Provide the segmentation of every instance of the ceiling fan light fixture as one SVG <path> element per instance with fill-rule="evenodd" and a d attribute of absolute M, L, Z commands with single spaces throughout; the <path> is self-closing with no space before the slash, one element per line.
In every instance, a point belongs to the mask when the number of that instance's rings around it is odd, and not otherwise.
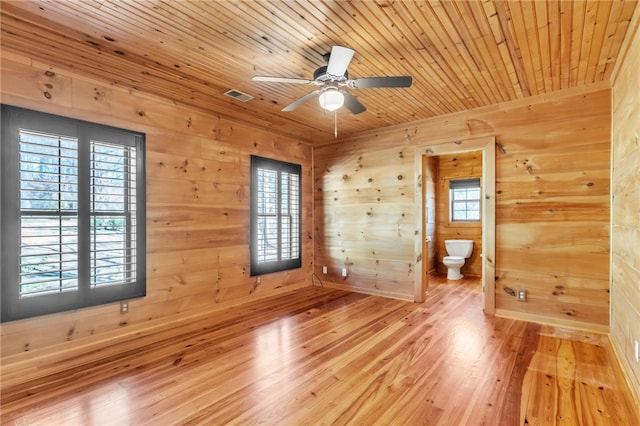
<path fill-rule="evenodd" d="M 343 106 L 354 115 L 367 111 L 362 103 L 347 90 L 339 90 L 343 85 L 351 89 L 386 88 L 407 88 L 412 86 L 412 76 L 397 76 L 369 77 L 354 79 L 349 79 L 348 66 L 354 54 L 354 50 L 341 46 L 333 46 L 331 53 L 322 56 L 328 64 L 315 69 L 312 80 L 297 78 L 261 76 L 253 76 L 252 81 L 313 85 L 319 88 L 299 98 L 292 103 L 282 108 L 283 113 L 293 111 L 313 98 L 317 96 L 321 107 L 327 112 L 335 112 Z"/>
<path fill-rule="evenodd" d="M 322 92 L 319 97 L 319 103 L 322 108 L 328 111 L 334 111 L 338 109 L 344 105 L 344 95 L 339 91 L 335 89 L 330 89 Z"/>

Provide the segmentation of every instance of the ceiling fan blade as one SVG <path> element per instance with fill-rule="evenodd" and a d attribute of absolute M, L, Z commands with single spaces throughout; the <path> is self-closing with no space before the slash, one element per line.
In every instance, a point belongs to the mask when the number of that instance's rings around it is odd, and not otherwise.
<path fill-rule="evenodd" d="M 300 79 L 296 78 L 276 77 L 266 76 L 255 76 L 251 78 L 253 81 L 264 82 L 288 83 L 299 84 L 316 84 L 315 80 Z"/>
<path fill-rule="evenodd" d="M 333 46 L 329 59 L 326 72 L 330 75 L 336 77 L 340 77 L 344 75 L 351 60 L 354 54 L 353 50 L 345 47 L 339 46 Z"/>
<path fill-rule="evenodd" d="M 412 83 L 412 76 L 391 76 L 389 77 L 370 77 L 351 80 L 347 81 L 348 86 L 355 89 L 368 88 L 402 88 L 411 87 Z"/>
<path fill-rule="evenodd" d="M 316 96 L 320 91 L 321 90 L 316 90 L 314 91 L 309 93 L 298 99 L 284 108 L 283 107 L 282 111 L 287 112 L 293 111 Z"/>
<path fill-rule="evenodd" d="M 340 91 L 344 96 L 344 105 L 351 113 L 355 114 L 359 114 L 366 111 L 366 107 L 359 101 L 350 93 L 346 91 L 342 90 Z"/>

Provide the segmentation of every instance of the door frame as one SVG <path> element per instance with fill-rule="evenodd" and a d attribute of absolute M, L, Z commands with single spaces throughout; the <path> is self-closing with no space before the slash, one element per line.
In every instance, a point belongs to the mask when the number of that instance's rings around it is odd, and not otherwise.
<path fill-rule="evenodd" d="M 416 187 L 416 220 L 417 220 L 415 244 L 417 264 L 415 271 L 415 286 L 414 301 L 419 302 L 425 302 L 428 286 L 428 249 L 426 239 L 426 210 L 425 205 L 426 189 L 423 163 L 423 157 L 428 157 L 465 152 L 482 151 L 482 201 L 481 205 L 482 225 L 482 277 L 483 309 L 486 314 L 495 315 L 495 156 L 495 136 L 483 137 L 436 141 L 415 148 L 415 166 L 416 174 L 419 178 Z"/>

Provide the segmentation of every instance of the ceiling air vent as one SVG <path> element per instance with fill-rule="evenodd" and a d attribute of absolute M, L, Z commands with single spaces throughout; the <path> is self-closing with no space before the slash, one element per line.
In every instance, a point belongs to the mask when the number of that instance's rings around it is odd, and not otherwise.
<path fill-rule="evenodd" d="M 246 102 L 254 98 L 251 96 L 245 93 L 239 91 L 235 89 L 231 89 L 224 93 L 226 95 L 242 102 Z"/>

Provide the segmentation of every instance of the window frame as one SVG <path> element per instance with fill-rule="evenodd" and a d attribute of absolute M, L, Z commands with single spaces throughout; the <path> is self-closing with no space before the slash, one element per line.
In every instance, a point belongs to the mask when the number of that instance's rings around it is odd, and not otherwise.
<path fill-rule="evenodd" d="M 251 176 L 250 189 L 251 194 L 250 209 L 250 276 L 254 276 L 293 269 L 301 268 L 302 263 L 302 165 L 267 158 L 254 155 L 250 157 Z M 282 183 L 280 179 L 282 173 L 298 175 L 297 226 L 295 232 L 298 243 L 298 250 L 297 257 L 288 259 L 282 259 L 282 233 L 278 232 L 277 260 L 273 261 L 259 262 L 258 257 L 259 244 L 258 225 L 259 214 L 258 209 L 259 198 L 258 181 L 258 169 L 264 169 L 277 172 L 278 177 L 277 186 L 279 195 L 282 190 Z M 282 214 L 281 201 L 283 197 L 278 197 L 277 206 L 277 223 L 281 224 Z"/>
<path fill-rule="evenodd" d="M 0 321 L 4 322 L 73 310 L 145 296 L 146 292 L 146 220 L 145 135 L 141 133 L 2 104 L 1 109 L 3 128 L 2 133 L 0 186 L 2 190 L 0 209 L 2 261 L 0 292 L 2 296 Z M 77 216 L 77 255 L 77 290 L 20 297 L 21 221 L 25 211 L 21 208 L 20 181 L 20 130 L 25 130 L 54 135 L 77 138 L 77 207 L 75 211 Z M 128 238 L 135 234 L 135 280 L 123 284 L 92 286 L 90 241 L 91 237 L 90 221 L 96 212 L 90 209 L 91 195 L 90 172 L 92 168 L 90 154 L 91 141 L 101 142 L 128 147 L 135 151 L 136 165 L 130 175 L 135 181 L 135 231 L 128 234 Z M 51 212 L 50 216 L 63 216 L 59 210 L 42 210 L 44 214 Z"/>
<path fill-rule="evenodd" d="M 474 223 L 481 222 L 481 212 L 482 190 L 480 178 L 467 178 L 463 179 L 449 179 L 449 223 Z M 478 219 L 455 219 L 455 203 L 463 203 L 466 205 L 471 202 L 478 202 Z M 468 199 L 457 201 L 454 198 L 454 191 L 462 189 L 478 189 L 479 194 L 478 199 Z M 469 209 L 465 210 L 469 212 Z"/>

